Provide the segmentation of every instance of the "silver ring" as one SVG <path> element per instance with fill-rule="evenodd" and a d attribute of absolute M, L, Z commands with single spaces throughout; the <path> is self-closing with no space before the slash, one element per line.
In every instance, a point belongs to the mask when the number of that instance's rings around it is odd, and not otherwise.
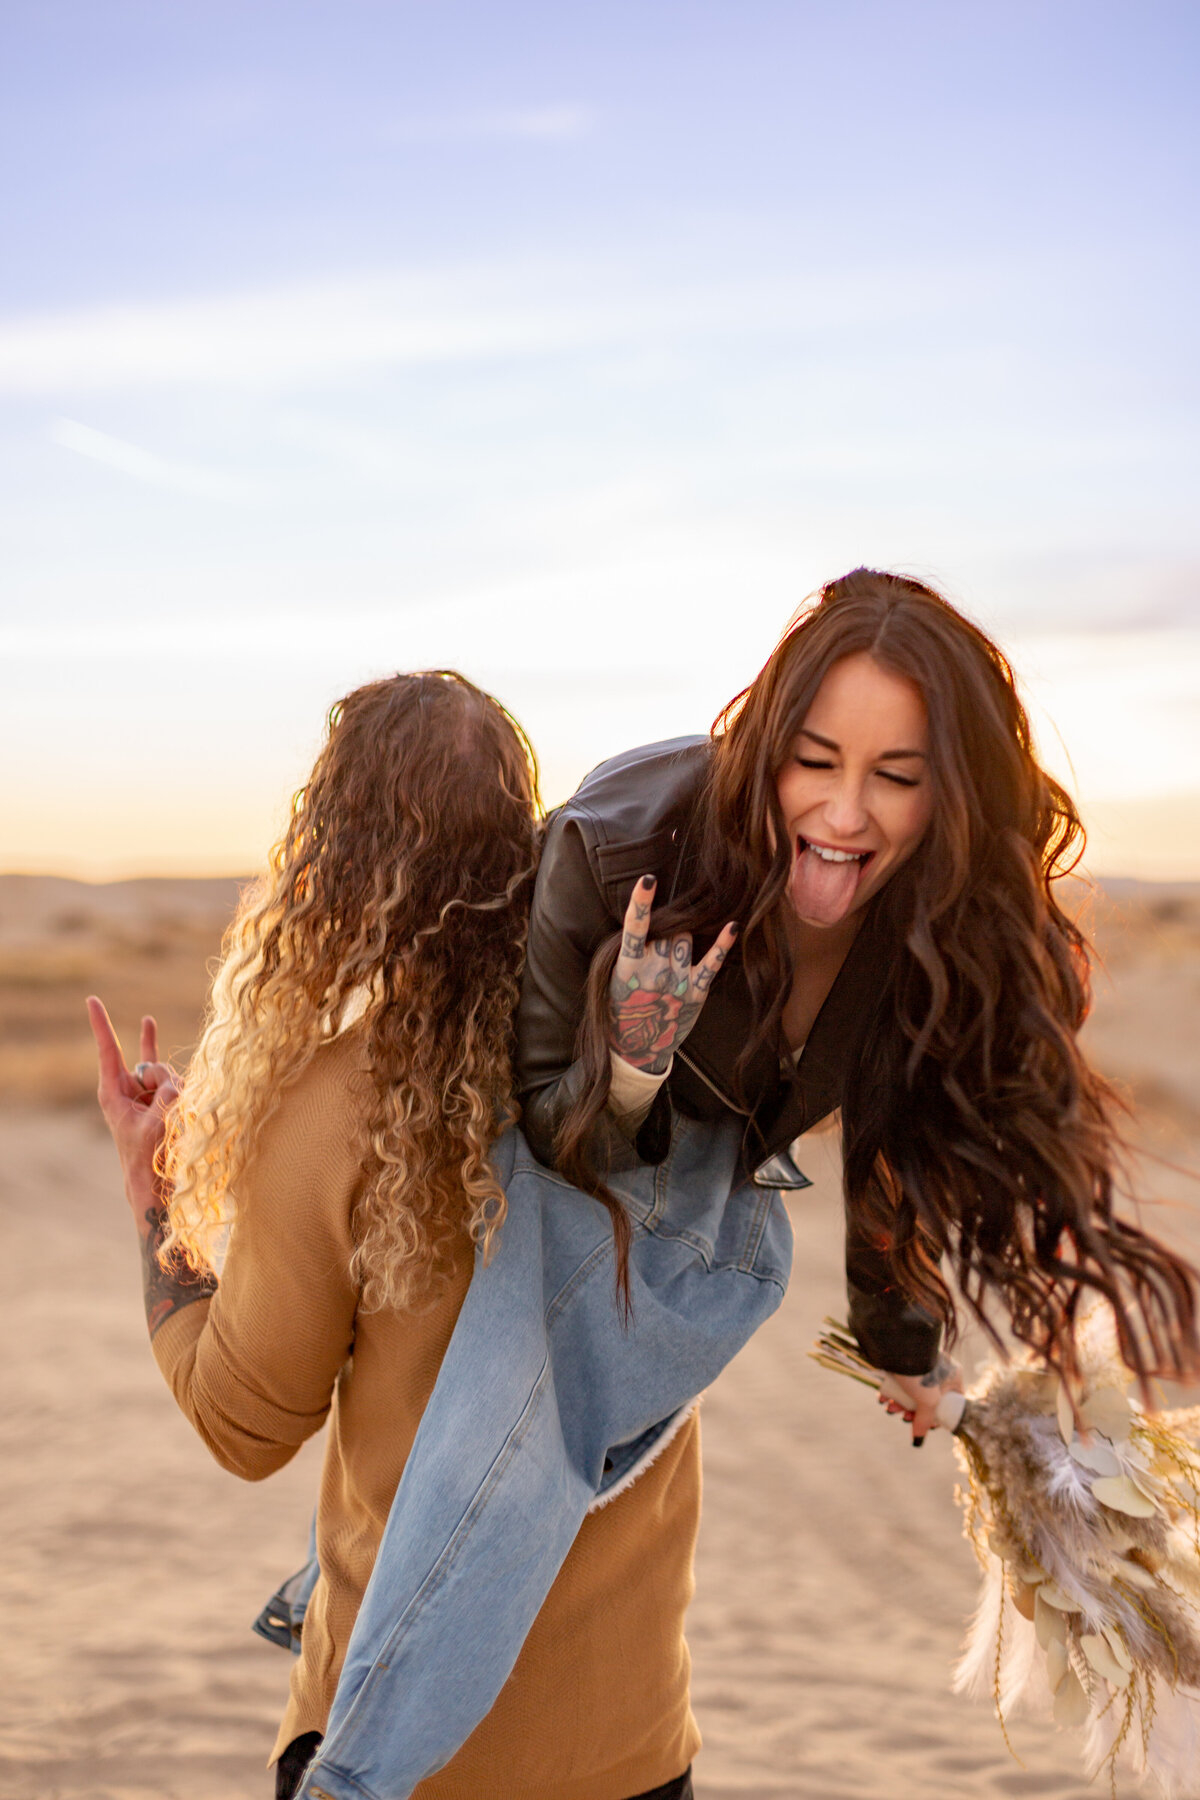
<path fill-rule="evenodd" d="M 136 1064 L 134 1070 L 135 1078 L 144 1086 L 144 1073 L 151 1065 L 147 1062 L 143 1061 Z"/>

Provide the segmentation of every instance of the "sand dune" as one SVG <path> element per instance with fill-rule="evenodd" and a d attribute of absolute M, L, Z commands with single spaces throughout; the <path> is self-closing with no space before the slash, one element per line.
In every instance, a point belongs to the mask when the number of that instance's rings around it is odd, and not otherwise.
<path fill-rule="evenodd" d="M 193 1035 L 210 955 L 231 902 L 232 884 L 123 883 L 120 890 L 0 881 L 0 1210 L 4 1232 L 2 1333 L 10 1399 L 1 1424 L 5 1475 L 0 1522 L 9 1551 L 0 1568 L 0 1798 L 16 1800 L 265 1800 L 272 1786 L 263 1768 L 286 1687 L 288 1658 L 250 1634 L 247 1623 L 302 1547 L 321 1446 L 313 1444 L 267 1485 L 246 1487 L 219 1471 L 172 1405 L 145 1346 L 136 1255 L 108 1138 L 81 1099 L 95 1086 L 79 1006 L 91 986 L 113 997 L 120 1027 L 129 1035 L 143 1003 L 167 1011 L 167 1038 L 183 1051 Z M 702 1800 L 927 1800 L 927 1796 L 1044 1795 L 1083 1800 L 1075 1743 L 1046 1725 L 1016 1720 L 1010 1733 L 1025 1767 L 1010 1758 L 989 1710 L 950 1697 L 947 1677 L 976 1588 L 975 1563 L 959 1532 L 950 1442 L 936 1434 L 918 1454 L 865 1393 L 817 1369 L 805 1355 L 823 1313 L 840 1306 L 840 1208 L 834 1134 L 804 1141 L 799 1157 L 818 1185 L 795 1201 L 796 1271 L 787 1302 L 714 1388 L 704 1405 L 705 1506 L 691 1635 L 697 1711 L 707 1740 L 696 1769 Z M 1102 902 L 1097 924 L 1110 969 L 1089 1031 L 1096 1056 L 1145 1100 L 1146 1141 L 1200 1167 L 1200 1083 L 1193 1022 L 1200 981 L 1200 898 L 1191 890 L 1125 894 Z M 1144 1174 L 1167 1202 L 1155 1223 L 1200 1254 L 1196 1184 L 1162 1167 Z"/>

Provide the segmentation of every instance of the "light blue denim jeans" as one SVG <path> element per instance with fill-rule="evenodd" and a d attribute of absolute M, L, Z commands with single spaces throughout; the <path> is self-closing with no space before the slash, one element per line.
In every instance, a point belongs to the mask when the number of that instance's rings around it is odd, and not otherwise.
<path fill-rule="evenodd" d="M 303 1800 L 404 1800 L 420 1780 L 444 1766 L 491 1708 L 591 1505 L 632 1477 L 699 1392 L 713 1381 L 783 1297 L 791 1264 L 792 1236 L 780 1189 L 810 1185 L 785 1155 L 748 1177 L 741 1164 L 741 1128 L 737 1119 L 702 1124 L 676 1117 L 670 1155 L 659 1167 L 641 1165 L 621 1139 L 609 1182 L 628 1208 L 634 1232 L 630 1261 L 632 1314 L 626 1323 L 615 1296 L 612 1230 L 606 1210 L 535 1161 L 518 1130 L 507 1132 L 492 1156 L 507 1193 L 508 1213 L 491 1264 L 477 1267 L 396 1495 L 348 1649 L 323 1743 L 299 1790 Z"/>

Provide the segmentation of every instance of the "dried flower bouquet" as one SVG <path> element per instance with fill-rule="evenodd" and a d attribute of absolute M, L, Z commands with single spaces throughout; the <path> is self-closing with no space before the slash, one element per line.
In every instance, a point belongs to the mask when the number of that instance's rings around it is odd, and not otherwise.
<path fill-rule="evenodd" d="M 1083 1729 L 1085 1762 L 1090 1775 L 1125 1754 L 1138 1774 L 1153 1777 L 1166 1800 L 1200 1794 L 1200 1407 L 1148 1414 L 1130 1397 L 1131 1375 L 1117 1354 L 1110 1322 L 1098 1308 L 1080 1331 L 1080 1381 L 1074 1403 L 1054 1373 L 1017 1362 L 987 1369 L 968 1399 L 945 1395 L 938 1420 L 953 1431 L 965 1481 L 958 1491 L 965 1529 L 984 1573 L 980 1599 L 954 1679 L 955 1691 L 992 1697 L 1001 1725 L 1017 1704 L 1049 1705 L 1059 1725 Z M 885 1376 L 866 1363 L 846 1329 L 831 1320 L 812 1354 L 821 1364 L 889 1393 Z"/>

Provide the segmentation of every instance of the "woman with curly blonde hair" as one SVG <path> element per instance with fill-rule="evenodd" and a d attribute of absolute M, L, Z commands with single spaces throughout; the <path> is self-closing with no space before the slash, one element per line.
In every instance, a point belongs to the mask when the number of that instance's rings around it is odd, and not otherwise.
<path fill-rule="evenodd" d="M 374 1167 L 356 1207 L 353 1267 L 367 1309 L 410 1305 L 441 1267 L 456 1229 L 487 1245 L 503 1215 L 504 1197 L 486 1159 L 491 1142 L 511 1119 L 511 1027 L 535 854 L 536 766 L 525 736 L 497 704 L 455 673 L 397 676 L 357 690 L 332 707 L 329 737 L 272 858 L 271 874 L 248 894 L 227 935 L 209 1014 L 160 1158 L 169 1194 L 164 1252 L 180 1251 L 193 1270 L 209 1261 L 215 1233 L 232 1220 L 241 1179 L 282 1097 L 351 1021 L 359 1018 L 372 1087 L 360 1130 Z"/>
<path fill-rule="evenodd" d="M 100 1001 L 88 1002 L 101 1056 L 100 1101 L 118 1149 L 143 1249 L 146 1311 L 155 1357 L 180 1406 L 222 1465 L 249 1480 L 270 1475 L 330 1419 L 315 1525 L 321 1574 L 310 1600 L 277 1747 L 277 1795 L 292 1795 L 322 1733 L 392 1500 L 469 1285 L 477 1247 L 485 1262 L 506 1210 L 488 1152 L 513 1118 L 512 1027 L 540 827 L 536 764 L 526 737 L 500 705 L 457 673 L 400 675 L 357 689 L 331 709 L 328 738 L 263 879 L 247 893 L 227 935 L 205 1030 L 181 1088 L 158 1057 L 154 1021 L 144 1020 L 140 1062 L 129 1072 Z M 502 1791 L 586 1797 L 640 1794 L 671 1771 L 688 1716 L 686 1674 L 662 1654 L 661 1593 L 683 1591 L 691 1540 L 662 1555 L 662 1479 L 586 1521 L 494 1710 L 450 1764 L 418 1788 L 423 1800 L 452 1800 Z"/>

